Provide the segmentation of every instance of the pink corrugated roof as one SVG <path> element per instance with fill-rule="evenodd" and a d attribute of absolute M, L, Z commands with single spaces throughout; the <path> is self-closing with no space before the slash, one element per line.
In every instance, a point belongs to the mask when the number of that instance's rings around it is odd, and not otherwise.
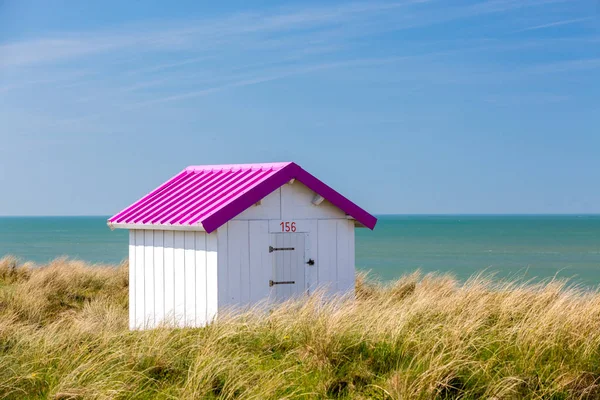
<path fill-rule="evenodd" d="M 375 217 L 359 207 L 293 162 L 279 163 L 220 165 L 190 166 L 142 198 L 108 220 L 109 224 L 185 225 L 190 226 L 201 224 L 206 232 L 210 233 L 266 196 L 292 179 L 296 179 L 368 228 L 373 229 L 377 221 Z"/>

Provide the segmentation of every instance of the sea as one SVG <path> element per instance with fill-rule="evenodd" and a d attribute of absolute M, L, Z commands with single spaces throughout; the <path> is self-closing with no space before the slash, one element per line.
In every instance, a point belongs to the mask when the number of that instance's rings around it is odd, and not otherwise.
<path fill-rule="evenodd" d="M 389 281 L 418 270 L 424 273 L 448 273 L 463 281 L 476 274 L 482 273 L 495 279 L 514 279 L 524 281 L 533 281 L 568 278 L 572 284 L 597 288 L 600 284 L 600 215 L 380 215 L 374 231 L 363 228 L 356 230 L 356 268 L 368 272 L 374 279 Z M 23 260 L 41 263 L 63 256 L 95 263 L 116 264 L 128 257 L 128 234 L 126 230 L 110 230 L 106 224 L 107 216 L 83 217 L 0 217 L 0 257 L 11 254 Z"/>

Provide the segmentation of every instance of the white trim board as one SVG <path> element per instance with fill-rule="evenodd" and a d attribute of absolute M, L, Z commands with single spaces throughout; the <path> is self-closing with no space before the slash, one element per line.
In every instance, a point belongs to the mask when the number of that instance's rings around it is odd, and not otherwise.
<path fill-rule="evenodd" d="M 108 222 L 107 225 L 111 230 L 118 229 L 153 230 L 166 230 L 189 231 L 205 231 L 204 227 L 200 224 L 194 225 L 173 225 L 151 224 L 122 223 L 112 223 Z"/>

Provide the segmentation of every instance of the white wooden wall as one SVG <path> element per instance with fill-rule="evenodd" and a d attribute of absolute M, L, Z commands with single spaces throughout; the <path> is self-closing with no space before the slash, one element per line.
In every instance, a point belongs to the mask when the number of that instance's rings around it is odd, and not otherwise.
<path fill-rule="evenodd" d="M 286 184 L 265 197 L 258 206 L 252 206 L 234 218 L 234 220 L 263 220 L 286 219 L 346 219 L 346 215 L 340 210 L 326 200 L 317 206 L 313 205 L 312 201 L 315 195 L 308 187 L 299 182 L 291 184 Z"/>
<path fill-rule="evenodd" d="M 272 272 L 271 255 L 268 251 L 270 236 L 268 221 L 245 221 L 233 220 L 218 229 L 218 299 L 219 307 L 241 305 L 250 305 L 268 298 L 270 292 L 268 284 Z M 327 219 L 325 220 L 307 220 L 308 243 L 306 243 L 308 258 L 312 258 L 316 263 L 311 266 L 307 265 L 306 278 L 309 284 L 309 293 L 321 288 L 330 294 L 354 291 L 355 273 L 354 221 L 346 219 Z"/>
<path fill-rule="evenodd" d="M 218 311 L 225 307 L 250 305 L 268 299 L 270 292 L 268 283 L 272 273 L 271 255 L 268 251 L 271 234 L 281 221 L 297 222 L 300 232 L 307 233 L 306 254 L 316 262 L 313 266 L 307 266 L 305 277 L 308 283 L 310 293 L 322 287 L 329 293 L 350 292 L 354 290 L 355 274 L 354 220 L 348 219 L 344 213 L 325 200 L 318 205 L 311 204 L 315 194 L 300 182 L 286 184 L 263 199 L 260 204 L 249 208 L 211 234 L 199 231 L 130 230 L 129 252 L 130 278 L 130 329 L 152 328 L 161 324 L 184 326 L 202 326 L 216 317 Z"/>
<path fill-rule="evenodd" d="M 270 240 L 269 222 L 271 222 L 271 233 L 280 221 L 296 221 L 308 235 L 307 250 L 308 258 L 315 260 L 315 265 L 307 266 L 306 277 L 309 283 L 309 293 L 321 287 L 332 293 L 354 291 L 355 273 L 354 220 L 347 219 L 345 214 L 326 200 L 316 206 L 311 202 L 316 194 L 299 182 L 283 186 L 264 198 L 259 205 L 251 207 L 218 229 L 218 281 L 219 285 L 218 294 L 219 307 L 253 304 L 268 298 L 270 292 L 268 282 L 272 278 L 271 255 L 268 251 Z"/>
<path fill-rule="evenodd" d="M 217 235 L 203 232 L 186 231 L 138 230 L 130 230 L 129 251 L 129 310 L 130 318 L 129 325 L 131 329 L 151 328 L 161 324 L 185 326 L 203 326 L 215 317 L 218 309 L 217 296 Z"/>

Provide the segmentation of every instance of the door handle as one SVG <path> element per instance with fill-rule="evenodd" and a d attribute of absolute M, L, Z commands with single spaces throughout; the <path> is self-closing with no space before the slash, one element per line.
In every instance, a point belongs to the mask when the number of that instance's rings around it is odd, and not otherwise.
<path fill-rule="evenodd" d="M 306 264 L 311 265 L 311 266 L 315 264 L 315 261 L 313 259 L 309 259 L 306 263 Z"/>

